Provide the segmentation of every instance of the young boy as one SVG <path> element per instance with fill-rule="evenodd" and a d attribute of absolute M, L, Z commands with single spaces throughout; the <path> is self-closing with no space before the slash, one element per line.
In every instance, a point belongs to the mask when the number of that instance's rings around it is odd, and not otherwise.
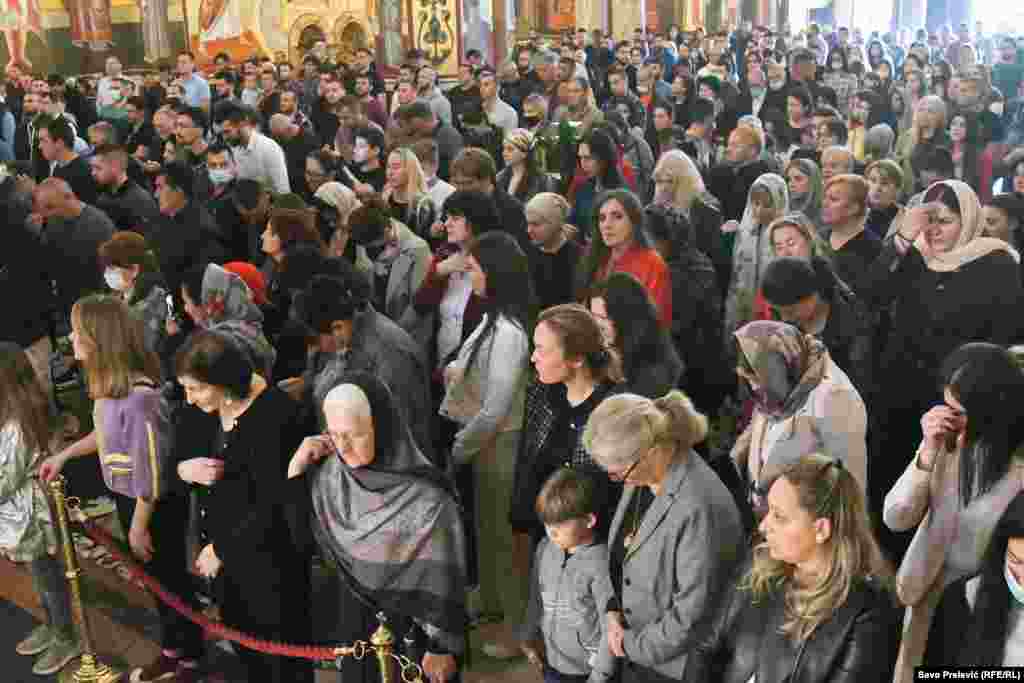
<path fill-rule="evenodd" d="M 602 625 L 606 606 L 615 593 L 608 572 L 608 546 L 595 540 L 598 489 L 596 483 L 587 472 L 572 468 L 561 468 L 549 478 L 538 495 L 536 509 L 546 528 L 547 537 L 538 544 L 531 572 L 530 596 L 522 636 L 522 649 L 531 662 L 543 670 L 545 683 L 594 683 L 607 680 L 613 673 L 592 670 L 602 639 Z"/>

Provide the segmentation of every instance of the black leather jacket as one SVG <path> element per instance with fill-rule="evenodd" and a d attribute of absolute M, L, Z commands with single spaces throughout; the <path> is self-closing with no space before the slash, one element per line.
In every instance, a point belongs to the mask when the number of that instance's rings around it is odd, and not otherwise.
<path fill-rule="evenodd" d="M 748 591 L 737 588 L 716 618 L 711 635 L 690 657 L 684 679 L 688 683 L 747 683 L 755 672 L 758 683 L 856 683 L 892 680 L 900 639 L 902 613 L 891 593 L 883 588 L 877 580 L 868 579 L 855 586 L 844 605 L 805 641 L 794 642 L 779 630 L 786 619 L 782 595 L 776 595 L 754 604 Z"/>

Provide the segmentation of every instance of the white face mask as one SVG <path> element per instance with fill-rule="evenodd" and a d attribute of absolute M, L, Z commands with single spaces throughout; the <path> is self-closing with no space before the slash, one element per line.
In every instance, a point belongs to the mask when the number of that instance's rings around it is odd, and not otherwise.
<path fill-rule="evenodd" d="M 781 90 L 785 85 L 785 80 L 784 79 L 780 80 L 769 80 L 769 87 L 773 90 Z"/>
<path fill-rule="evenodd" d="M 128 288 L 128 284 L 123 274 L 119 269 L 112 267 L 107 267 L 104 272 L 104 279 L 108 287 L 115 291 L 121 292 Z"/>
<path fill-rule="evenodd" d="M 368 157 L 368 146 L 364 143 L 360 144 L 358 141 L 354 146 L 353 151 L 353 160 L 358 163 L 365 163 Z"/>
<path fill-rule="evenodd" d="M 234 174 L 231 169 L 209 169 L 209 178 L 214 185 L 220 185 L 228 183 L 234 178 Z"/>
<path fill-rule="evenodd" d="M 991 102 L 990 111 L 997 116 L 1002 116 L 1004 112 L 1005 103 L 1001 101 Z"/>

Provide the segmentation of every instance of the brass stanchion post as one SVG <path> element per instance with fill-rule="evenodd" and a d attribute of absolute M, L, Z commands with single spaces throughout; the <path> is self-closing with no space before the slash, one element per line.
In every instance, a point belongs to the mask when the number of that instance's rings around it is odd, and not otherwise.
<path fill-rule="evenodd" d="M 95 653 L 85 608 L 82 601 L 79 576 L 80 572 L 75 546 L 69 530 L 63 476 L 58 476 L 48 484 L 54 499 L 57 516 L 57 523 L 64 556 L 65 574 L 69 584 L 71 608 L 79 630 L 79 636 L 83 650 L 78 669 L 72 672 L 68 666 L 61 672 L 60 679 L 61 683 L 114 683 L 121 678 L 121 673 L 115 671 L 101 662 Z"/>
<path fill-rule="evenodd" d="M 382 683 L 393 683 L 392 657 L 395 639 L 393 632 L 387 627 L 387 618 L 383 612 L 378 612 L 377 617 L 379 624 L 378 628 L 371 636 L 370 641 L 375 651 L 379 665 Z"/>

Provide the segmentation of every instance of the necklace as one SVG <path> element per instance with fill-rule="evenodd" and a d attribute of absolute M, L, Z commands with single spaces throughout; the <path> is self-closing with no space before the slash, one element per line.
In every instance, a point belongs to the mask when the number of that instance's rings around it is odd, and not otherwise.
<path fill-rule="evenodd" d="M 623 544 L 626 549 L 630 549 L 636 538 L 642 519 L 640 500 L 642 496 L 642 491 L 637 491 L 633 499 L 630 503 L 631 509 L 631 524 L 629 533 L 624 537 Z"/>

